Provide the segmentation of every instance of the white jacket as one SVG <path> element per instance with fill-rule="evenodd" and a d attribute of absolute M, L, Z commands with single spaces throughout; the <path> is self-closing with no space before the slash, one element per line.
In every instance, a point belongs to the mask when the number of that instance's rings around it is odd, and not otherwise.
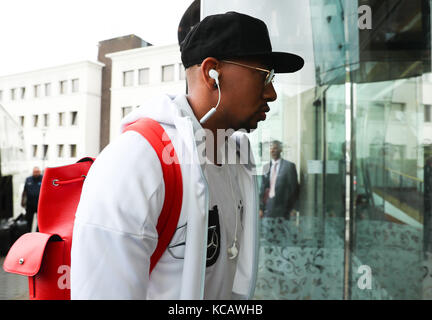
<path fill-rule="evenodd" d="M 126 117 L 122 123 L 122 127 L 142 117 L 149 117 L 159 122 L 164 128 L 173 144 L 180 162 L 183 181 L 183 201 L 178 227 L 187 224 L 186 233 L 175 234 L 172 242 L 186 240 L 183 253 L 184 259 L 174 259 L 165 251 L 149 278 L 149 259 L 157 244 L 156 224 L 165 196 L 164 182 L 160 163 L 154 150 L 148 142 L 135 131 L 122 134 L 103 150 L 92 166 L 85 181 L 74 225 L 71 259 L 71 299 L 203 299 L 206 261 L 208 206 L 208 186 L 201 167 L 191 120 L 173 101 L 175 97 L 164 95 L 147 102 Z M 244 204 L 244 226 L 240 242 L 240 248 L 232 298 L 251 298 L 254 292 L 257 270 L 258 238 L 258 202 L 256 178 L 250 165 L 235 164 L 230 167 L 238 178 Z M 236 133 L 229 138 L 241 143 L 248 142 L 246 135 Z M 242 155 L 242 163 L 251 158 L 251 154 Z M 187 103 L 186 96 L 177 96 L 183 103 Z"/>

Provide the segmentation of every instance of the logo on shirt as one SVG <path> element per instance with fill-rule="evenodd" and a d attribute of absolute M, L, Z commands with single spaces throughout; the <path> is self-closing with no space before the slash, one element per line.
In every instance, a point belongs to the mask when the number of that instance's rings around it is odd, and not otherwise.
<path fill-rule="evenodd" d="M 209 267 L 215 264 L 220 253 L 220 225 L 219 220 L 218 209 L 216 205 L 209 211 L 208 233 L 207 248 L 207 261 L 206 266 Z"/>

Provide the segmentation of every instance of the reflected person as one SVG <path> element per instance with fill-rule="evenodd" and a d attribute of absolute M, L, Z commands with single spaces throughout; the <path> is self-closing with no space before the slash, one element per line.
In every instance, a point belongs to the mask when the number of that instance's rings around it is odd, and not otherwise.
<path fill-rule="evenodd" d="M 262 182 L 260 192 L 260 217 L 283 217 L 289 219 L 293 209 L 297 210 L 298 203 L 299 187 L 296 167 L 294 163 L 284 159 L 281 157 L 282 147 L 282 142 L 275 140 L 271 142 L 270 147 L 271 160 L 268 164 L 264 165 L 263 171 Z"/>

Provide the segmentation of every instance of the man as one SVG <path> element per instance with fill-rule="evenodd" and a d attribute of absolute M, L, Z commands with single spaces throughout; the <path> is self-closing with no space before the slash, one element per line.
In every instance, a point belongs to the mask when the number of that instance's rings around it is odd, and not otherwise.
<path fill-rule="evenodd" d="M 26 209 L 25 218 L 27 222 L 27 232 L 31 232 L 33 221 L 34 215 L 37 211 L 38 207 L 39 196 L 42 179 L 41 171 L 39 167 L 34 167 L 32 172 L 32 176 L 26 177 L 25 184 L 21 199 L 21 206 Z"/>
<path fill-rule="evenodd" d="M 257 231 L 256 181 L 247 164 L 228 164 L 220 159 L 221 150 L 227 143 L 244 145 L 245 135 L 236 133 L 216 140 L 217 130 L 253 130 L 269 110 L 268 102 L 276 100 L 276 94 L 271 82 L 274 72 L 295 72 L 303 66 L 303 58 L 287 53 L 273 53 L 265 23 L 247 15 L 231 12 L 205 18 L 192 29 L 180 46 L 182 61 L 186 69 L 188 94 L 175 96 L 164 95 L 142 105 L 123 120 L 122 128 L 143 117 L 152 118 L 160 123 L 170 138 L 179 159 L 183 180 L 183 201 L 177 229 L 167 249 L 149 276 L 149 260 L 157 244 L 156 226 L 164 198 L 166 194 L 159 159 L 150 144 L 136 132 L 129 131 L 122 134 L 102 151 L 92 166 L 85 181 L 75 219 L 71 259 L 71 299 L 216 299 L 249 298 L 253 295 L 257 264 Z M 201 146 L 205 142 L 206 161 L 202 162 Z"/>
<path fill-rule="evenodd" d="M 296 208 L 299 192 L 299 186 L 297 178 L 297 172 L 295 164 L 291 162 L 281 158 L 282 144 L 280 141 L 275 140 L 270 144 L 271 162 L 264 167 L 265 174 L 263 175 L 260 194 L 260 217 L 284 217 L 289 220 L 292 210 Z"/>

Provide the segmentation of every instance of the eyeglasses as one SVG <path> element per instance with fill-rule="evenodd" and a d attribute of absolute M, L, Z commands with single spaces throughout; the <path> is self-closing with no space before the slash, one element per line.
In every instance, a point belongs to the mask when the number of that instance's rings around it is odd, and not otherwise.
<path fill-rule="evenodd" d="M 266 86 L 271 82 L 273 82 L 275 74 L 274 73 L 274 69 L 270 70 L 265 69 L 251 66 L 240 63 L 227 60 L 220 60 L 222 61 L 229 64 L 232 64 L 248 68 L 256 70 L 262 72 L 266 73 L 266 77 L 264 81 L 264 86 Z"/>

